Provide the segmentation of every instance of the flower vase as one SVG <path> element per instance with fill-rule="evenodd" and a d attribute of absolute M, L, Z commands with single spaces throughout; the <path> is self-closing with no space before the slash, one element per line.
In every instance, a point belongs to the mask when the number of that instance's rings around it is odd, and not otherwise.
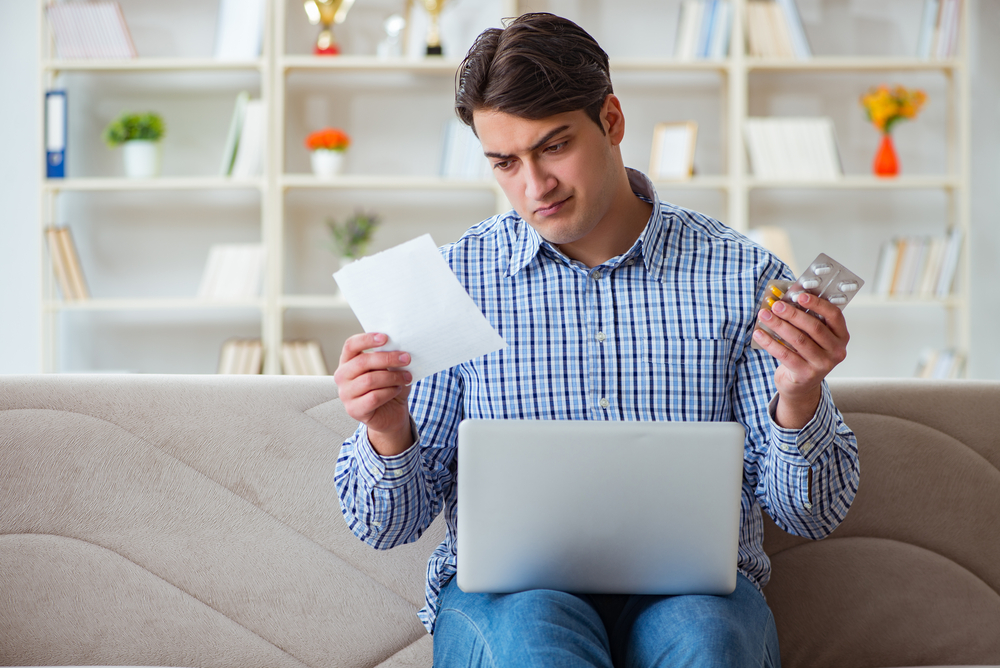
<path fill-rule="evenodd" d="M 160 142 L 145 140 L 129 140 L 122 145 L 124 169 L 126 176 L 130 178 L 150 178 L 159 176 L 160 170 Z"/>
<path fill-rule="evenodd" d="M 332 178 L 342 173 L 344 165 L 344 152 L 340 151 L 325 149 L 315 149 L 310 155 L 312 168 L 315 175 L 321 178 Z"/>
<path fill-rule="evenodd" d="M 899 174 L 899 167 L 898 160 L 891 137 L 890 133 L 884 133 L 873 163 L 873 170 L 874 174 L 880 177 L 892 177 Z"/>

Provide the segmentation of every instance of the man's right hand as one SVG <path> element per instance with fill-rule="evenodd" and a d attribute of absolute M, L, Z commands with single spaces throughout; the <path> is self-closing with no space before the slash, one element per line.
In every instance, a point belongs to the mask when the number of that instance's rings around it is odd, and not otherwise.
<path fill-rule="evenodd" d="M 394 351 L 364 352 L 385 344 L 389 337 L 380 333 L 365 333 L 350 337 L 344 344 L 339 365 L 334 375 L 340 399 L 351 417 L 367 425 L 369 441 L 380 456 L 392 456 L 402 453 L 414 443 L 410 416 L 407 403 L 412 375 L 401 368 L 409 364 L 411 360 L 409 353 Z"/>

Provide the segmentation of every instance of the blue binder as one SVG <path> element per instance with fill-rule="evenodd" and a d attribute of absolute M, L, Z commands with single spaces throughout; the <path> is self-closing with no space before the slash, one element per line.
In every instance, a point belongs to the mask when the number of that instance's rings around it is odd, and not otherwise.
<path fill-rule="evenodd" d="M 65 153 L 67 129 L 66 90 L 52 90 L 46 92 L 46 129 L 45 133 L 46 153 L 46 174 L 48 178 L 65 178 Z"/>

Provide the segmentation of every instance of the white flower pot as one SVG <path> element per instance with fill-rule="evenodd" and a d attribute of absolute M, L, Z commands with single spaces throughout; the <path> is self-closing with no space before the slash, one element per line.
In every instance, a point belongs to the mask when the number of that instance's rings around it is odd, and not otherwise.
<path fill-rule="evenodd" d="M 125 174 L 130 178 L 147 178 L 159 176 L 160 172 L 160 142 L 145 140 L 129 140 L 122 145 Z"/>
<path fill-rule="evenodd" d="M 323 178 L 330 178 L 338 175 L 343 172 L 345 155 L 343 151 L 337 151 L 325 149 L 318 149 L 311 152 L 311 163 L 314 174 L 318 177 Z"/>

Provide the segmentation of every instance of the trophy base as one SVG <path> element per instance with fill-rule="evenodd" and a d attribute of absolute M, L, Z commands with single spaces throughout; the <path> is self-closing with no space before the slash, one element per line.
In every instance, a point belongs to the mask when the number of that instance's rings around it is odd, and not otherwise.
<path fill-rule="evenodd" d="M 340 55 L 341 52 L 338 46 L 336 44 L 326 47 L 315 46 L 313 54 L 323 56 L 321 55 L 331 56 Z"/>
<path fill-rule="evenodd" d="M 434 46 L 428 45 L 426 49 L 426 56 L 442 56 L 443 54 L 442 46 L 438 45 Z"/>

